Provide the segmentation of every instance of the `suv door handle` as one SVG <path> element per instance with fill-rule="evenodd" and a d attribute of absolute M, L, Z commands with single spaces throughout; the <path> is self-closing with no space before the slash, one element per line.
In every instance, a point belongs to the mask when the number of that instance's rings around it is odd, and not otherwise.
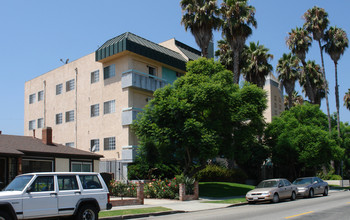
<path fill-rule="evenodd" d="M 81 194 L 81 192 L 75 192 L 75 194 Z"/>
<path fill-rule="evenodd" d="M 50 193 L 50 196 L 54 195 L 57 196 L 57 193 Z"/>

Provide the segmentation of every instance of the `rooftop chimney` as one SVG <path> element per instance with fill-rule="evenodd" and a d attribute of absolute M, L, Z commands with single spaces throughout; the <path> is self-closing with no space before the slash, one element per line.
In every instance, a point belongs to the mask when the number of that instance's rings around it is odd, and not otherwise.
<path fill-rule="evenodd" d="M 1 136 L 2 132 L 0 129 L 0 134 Z"/>
<path fill-rule="evenodd" d="M 42 129 L 42 142 L 47 145 L 51 145 L 53 144 L 52 141 L 52 128 L 50 127 L 46 127 Z"/>

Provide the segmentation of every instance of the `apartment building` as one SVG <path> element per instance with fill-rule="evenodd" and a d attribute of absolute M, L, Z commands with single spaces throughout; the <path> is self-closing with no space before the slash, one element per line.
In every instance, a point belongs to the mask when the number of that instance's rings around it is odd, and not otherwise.
<path fill-rule="evenodd" d="M 37 138 L 41 138 L 41 130 L 45 127 L 52 127 L 53 133 L 52 141 L 83 150 L 95 152 L 104 156 L 100 163 L 100 172 L 114 172 L 117 179 L 126 179 L 127 165 L 134 161 L 138 142 L 136 137 L 129 127 L 136 116 L 152 97 L 154 91 L 172 82 L 178 77 L 185 73 L 186 62 L 197 59 L 201 53 L 197 50 L 186 45 L 174 39 L 158 44 L 154 43 L 134 34 L 127 32 L 107 41 L 95 52 L 48 72 L 25 83 L 24 118 L 24 136 L 30 136 L 36 131 Z"/>
<path fill-rule="evenodd" d="M 268 102 L 267 104 L 267 108 L 264 113 L 264 118 L 267 123 L 271 123 L 272 120 L 274 116 L 279 116 L 285 109 L 284 104 L 283 93 L 283 89 L 280 82 L 279 83 L 278 79 L 271 73 L 267 76 L 265 84 L 264 89 L 267 93 L 267 98 Z"/>

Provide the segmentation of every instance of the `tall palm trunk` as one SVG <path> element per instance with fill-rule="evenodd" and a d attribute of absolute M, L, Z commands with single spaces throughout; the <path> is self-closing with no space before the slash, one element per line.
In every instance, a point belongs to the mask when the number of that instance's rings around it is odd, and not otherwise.
<path fill-rule="evenodd" d="M 339 89 L 338 84 L 337 67 L 337 62 L 334 62 L 335 66 L 335 91 L 336 101 L 337 117 L 337 124 L 338 138 L 340 138 L 340 123 L 339 106 Z"/>
<path fill-rule="evenodd" d="M 305 71 L 306 69 L 306 65 L 307 65 L 304 59 L 301 60 L 301 61 L 304 68 L 304 71 L 303 69 L 306 79 L 306 85 L 305 92 L 310 100 L 312 104 L 315 104 L 315 95 L 313 91 L 312 86 L 310 81 L 309 76 Z"/>
<path fill-rule="evenodd" d="M 329 132 L 330 134 L 332 129 L 331 126 L 331 121 L 329 105 L 328 94 L 328 84 L 326 78 L 324 63 L 323 52 L 321 44 L 321 40 L 318 40 L 320 50 L 322 66 L 322 71 L 324 79 L 324 85 L 326 102 L 327 112 L 328 122 Z"/>
<path fill-rule="evenodd" d="M 234 58 L 233 73 L 233 80 L 236 85 L 237 83 L 238 85 L 240 76 L 239 63 L 239 50 L 234 50 L 233 53 Z"/>

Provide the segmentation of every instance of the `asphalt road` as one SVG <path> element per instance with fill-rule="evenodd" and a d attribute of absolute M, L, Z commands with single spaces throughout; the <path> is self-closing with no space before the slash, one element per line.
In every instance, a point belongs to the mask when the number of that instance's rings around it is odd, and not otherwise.
<path fill-rule="evenodd" d="M 264 203 L 249 205 L 218 209 L 170 215 L 144 218 L 142 219 L 162 219 L 173 220 L 178 219 L 183 220 L 187 219 L 196 220 L 217 219 L 230 220 L 234 219 L 255 220 L 268 220 L 287 219 L 298 220 L 302 219 L 311 220 L 319 220 L 323 219 L 330 220 L 350 220 L 350 194 L 349 190 L 344 192 L 336 192 L 325 197 L 321 196 L 317 196 L 314 198 L 299 199 L 292 201 L 287 200 L 276 204 Z"/>

